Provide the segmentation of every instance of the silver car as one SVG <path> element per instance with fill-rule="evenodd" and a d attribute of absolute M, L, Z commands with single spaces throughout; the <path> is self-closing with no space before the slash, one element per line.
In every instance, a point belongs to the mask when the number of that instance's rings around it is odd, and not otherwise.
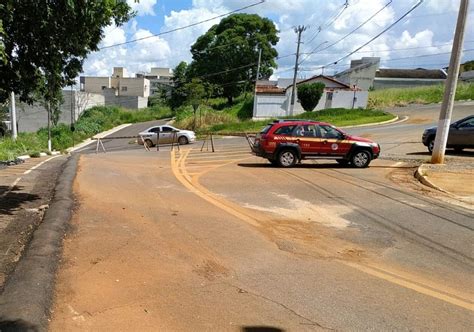
<path fill-rule="evenodd" d="M 138 144 L 146 144 L 150 147 L 154 146 L 159 143 L 159 144 L 163 144 L 178 143 L 181 145 L 187 144 L 195 141 L 196 137 L 194 131 L 185 130 L 181 130 L 176 128 L 169 125 L 162 125 L 160 126 L 155 126 L 147 129 L 139 133 Z M 159 142 L 158 139 L 158 133 L 159 135 Z"/>

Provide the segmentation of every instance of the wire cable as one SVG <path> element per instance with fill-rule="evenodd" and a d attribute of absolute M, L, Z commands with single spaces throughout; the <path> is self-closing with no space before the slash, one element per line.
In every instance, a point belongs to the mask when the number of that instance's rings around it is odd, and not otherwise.
<path fill-rule="evenodd" d="M 317 52 L 316 53 L 316 48 L 312 50 L 308 53 L 304 53 L 308 55 L 298 64 L 301 64 L 309 58 L 313 54 L 318 53 L 332 47 L 348 37 L 357 31 L 370 21 L 392 3 L 392 0 L 390 0 L 386 5 L 381 8 L 366 20 L 359 25 L 354 29 L 344 36 L 338 40 L 327 46 Z"/>
<path fill-rule="evenodd" d="M 384 29 L 379 33 L 368 41 L 351 52 L 335 61 L 332 64 L 336 64 L 340 61 L 350 56 L 369 44 L 380 37 L 382 35 L 393 27 L 406 17 L 408 15 L 421 5 L 424 1 L 425 0 L 419 0 L 416 4 L 400 17 L 394 22 Z M 327 67 L 331 64 L 329 64 L 325 67 Z"/>
<path fill-rule="evenodd" d="M 124 45 L 151 38 L 167 34 L 188 28 L 208 22 L 222 17 L 230 15 L 261 4 L 265 2 L 265 0 L 259 0 L 261 1 L 242 7 L 237 9 L 223 14 L 212 17 L 208 19 L 197 22 L 184 26 L 165 31 L 155 34 L 131 40 L 124 42 L 106 46 L 98 49 L 101 50 Z"/>

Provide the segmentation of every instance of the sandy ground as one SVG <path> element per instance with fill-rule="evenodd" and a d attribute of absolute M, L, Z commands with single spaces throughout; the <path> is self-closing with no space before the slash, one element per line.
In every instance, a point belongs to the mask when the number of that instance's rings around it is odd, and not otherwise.
<path fill-rule="evenodd" d="M 250 155 L 243 144 L 237 143 L 211 156 L 183 149 L 178 153 L 134 151 L 82 156 L 74 188 L 79 205 L 72 222 L 73 230 L 65 239 L 62 266 L 59 272 L 50 330 L 55 331 L 131 331 L 187 331 L 204 330 L 247 331 L 258 325 L 292 331 L 335 329 L 437 329 L 468 330 L 472 328 L 472 290 L 466 277 L 472 271 L 460 246 L 468 240 L 464 230 L 445 224 L 435 226 L 424 234 L 432 238 L 429 245 L 414 235 L 426 226 L 411 223 L 406 215 L 411 215 L 424 224 L 433 218 L 433 225 L 444 218 L 442 206 L 431 208 L 420 197 L 408 201 L 406 195 L 389 187 L 389 174 L 394 163 L 379 161 L 364 175 L 364 189 L 349 183 L 355 180 L 342 168 L 337 176 L 347 182 L 335 187 L 333 170 L 317 164 L 282 173 Z M 374 195 L 380 199 L 390 199 L 394 206 L 371 211 L 378 213 L 371 216 L 357 205 L 367 199 L 377 205 Z M 451 228 L 457 240 L 437 238 L 439 228 Z M 456 213 L 461 224 L 470 218 Z M 318 174 L 326 174 L 324 182 L 318 181 Z M 402 233 L 412 234 L 407 239 Z M 408 211 L 401 212 L 397 205 Z"/>

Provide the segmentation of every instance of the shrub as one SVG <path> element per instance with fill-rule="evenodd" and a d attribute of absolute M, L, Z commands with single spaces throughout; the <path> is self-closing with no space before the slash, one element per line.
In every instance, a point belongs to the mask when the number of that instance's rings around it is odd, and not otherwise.
<path fill-rule="evenodd" d="M 324 83 L 318 82 L 313 83 L 305 84 L 300 84 L 297 88 L 297 95 L 303 109 L 308 112 L 312 111 L 318 104 L 323 92 L 325 86 Z"/>
<path fill-rule="evenodd" d="M 35 151 L 33 152 L 32 152 L 28 155 L 32 158 L 39 158 L 41 156 L 40 153 L 41 152 Z"/>

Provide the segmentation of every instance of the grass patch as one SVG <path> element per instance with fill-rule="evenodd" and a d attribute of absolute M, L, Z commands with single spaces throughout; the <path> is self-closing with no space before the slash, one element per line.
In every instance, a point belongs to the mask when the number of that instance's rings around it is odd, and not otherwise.
<path fill-rule="evenodd" d="M 117 107 L 103 106 L 94 107 L 85 111 L 81 116 L 76 123 L 74 133 L 67 124 L 60 124 L 52 128 L 52 146 L 54 150 L 63 151 L 77 143 L 98 133 L 107 130 L 124 123 L 134 123 L 154 120 L 172 117 L 173 113 L 169 107 L 158 105 L 140 110 L 128 110 Z M 32 155 L 47 150 L 47 140 L 48 134 L 46 128 L 42 128 L 35 133 L 20 133 L 17 140 L 15 142 L 9 137 L 0 138 L 0 160 L 12 160 L 21 155 Z"/>
<path fill-rule="evenodd" d="M 396 88 L 370 91 L 369 94 L 368 107 L 380 109 L 399 106 L 405 106 L 411 104 L 428 104 L 442 102 L 444 91 L 444 85 L 436 85 L 431 86 L 408 88 Z M 455 98 L 455 100 L 461 100 L 474 99 L 474 84 L 470 83 L 460 83 L 457 87 Z"/>
<path fill-rule="evenodd" d="M 283 117 L 280 119 L 293 118 L 304 119 L 331 123 L 337 126 L 346 126 L 373 123 L 385 121 L 393 119 L 395 116 L 386 112 L 377 110 L 357 109 L 340 109 L 330 109 L 313 112 L 306 112 L 297 116 L 287 117 Z M 242 120 L 230 112 L 217 112 L 206 108 L 203 112 L 203 121 L 201 126 L 199 126 L 199 114 L 197 117 L 197 133 L 200 134 L 209 132 L 222 134 L 241 133 L 254 133 L 258 132 L 268 123 L 275 119 L 253 121 L 249 119 Z M 183 112 L 180 117 L 179 121 L 176 122 L 176 126 L 180 128 L 193 129 L 193 118 L 192 113 L 187 113 Z"/>

